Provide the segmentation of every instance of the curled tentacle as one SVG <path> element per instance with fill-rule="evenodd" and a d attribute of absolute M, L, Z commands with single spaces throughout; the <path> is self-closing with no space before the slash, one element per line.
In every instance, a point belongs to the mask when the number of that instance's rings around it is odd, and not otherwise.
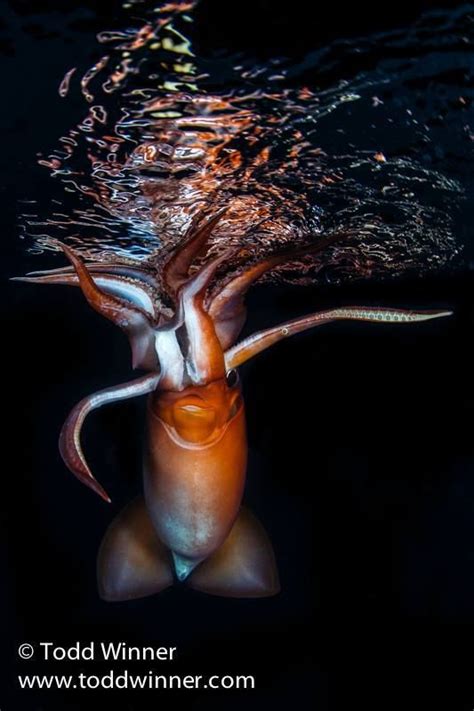
<path fill-rule="evenodd" d="M 205 245 L 215 227 L 227 210 L 227 208 L 223 208 L 210 218 L 203 224 L 199 225 L 199 220 L 194 220 L 188 232 L 189 236 L 182 247 L 175 252 L 164 266 L 162 274 L 164 285 L 170 295 L 175 299 L 181 286 L 185 283 L 188 278 L 188 273 L 193 261 L 199 254 Z"/>
<path fill-rule="evenodd" d="M 81 429 L 86 416 L 92 411 L 99 408 L 103 405 L 149 393 L 156 389 L 160 378 L 159 373 L 152 373 L 124 384 L 108 388 L 85 398 L 78 403 L 73 409 L 66 420 L 61 431 L 59 442 L 60 453 L 66 465 L 75 476 L 83 483 L 88 486 L 106 501 L 110 502 L 108 495 L 92 474 L 88 466 L 82 451 L 80 440 Z"/>
<path fill-rule="evenodd" d="M 354 320 L 381 323 L 407 323 L 424 321 L 451 315 L 452 311 L 438 311 L 432 310 L 420 311 L 386 308 L 358 307 L 354 306 L 334 309 L 320 312 L 305 316 L 257 333 L 240 342 L 226 352 L 225 357 L 227 370 L 237 367 L 267 348 L 283 339 L 311 328 L 336 320 Z"/>
<path fill-rule="evenodd" d="M 107 293 L 97 286 L 87 268 L 77 254 L 70 248 L 65 245 L 60 245 L 75 269 L 83 293 L 90 305 L 99 313 L 120 327 L 128 336 L 132 350 L 132 363 L 134 368 L 142 368 L 155 371 L 158 367 L 158 359 L 156 353 L 153 327 L 149 316 L 145 311 L 112 294 Z"/>
<path fill-rule="evenodd" d="M 263 274 L 280 265 L 304 256 L 321 252 L 327 247 L 349 236 L 349 233 L 336 233 L 319 240 L 315 245 L 305 246 L 292 251 L 272 255 L 246 268 L 221 288 L 211 299 L 208 309 L 213 320 L 222 346 L 225 350 L 234 344 L 246 320 L 246 309 L 244 300 L 248 290 Z"/>

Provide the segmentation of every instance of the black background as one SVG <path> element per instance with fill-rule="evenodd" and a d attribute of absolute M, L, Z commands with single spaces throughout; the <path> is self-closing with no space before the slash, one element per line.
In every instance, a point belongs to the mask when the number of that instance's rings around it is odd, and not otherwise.
<path fill-rule="evenodd" d="M 84 394 L 130 378 L 128 346 L 118 330 L 89 309 L 78 292 L 7 283 L 6 278 L 37 266 L 18 238 L 18 199 L 37 197 L 48 190 L 48 174 L 36 165 L 36 152 L 48 149 L 77 118 L 77 104 L 59 100 L 56 86 L 67 68 L 83 63 L 96 52 L 95 32 L 112 25 L 115 3 L 69 3 L 12 1 L 4 5 L 2 57 L 2 234 L 1 239 L 3 388 L 2 461 L 2 651 L 0 707 L 1 711 L 100 708 L 107 704 L 117 709 L 171 708 L 182 703 L 193 709 L 286 709 L 290 704 L 334 711 L 348 708 L 469 710 L 474 707 L 472 632 L 474 620 L 474 389 L 472 381 L 472 273 L 323 290 L 255 289 L 249 299 L 248 332 L 329 305 L 355 303 L 454 308 L 455 317 L 411 327 L 338 324 L 289 340 L 262 355 L 242 371 L 251 444 L 246 500 L 267 528 L 275 549 L 282 581 L 282 593 L 272 600 L 231 601 L 174 588 L 154 598 L 121 605 L 100 602 L 95 587 L 95 555 L 103 533 L 114 514 L 139 490 L 140 442 L 143 403 L 133 401 L 100 411 L 86 424 L 84 440 L 91 466 L 114 499 L 109 508 L 68 474 L 57 452 L 57 435 L 67 412 Z M 119 693 L 25 692 L 16 688 L 17 673 L 61 673 L 69 667 L 17 660 L 18 642 L 48 640 L 63 644 L 104 639 L 179 647 L 179 660 L 164 670 L 177 673 L 256 674 L 257 690 L 242 692 Z M 253 2 L 204 2 L 197 14 L 203 51 L 224 47 L 293 55 L 334 37 L 405 25 L 430 4 L 413 2 L 405 8 L 378 4 Z M 298 32 L 286 31 L 298 16 Z"/>

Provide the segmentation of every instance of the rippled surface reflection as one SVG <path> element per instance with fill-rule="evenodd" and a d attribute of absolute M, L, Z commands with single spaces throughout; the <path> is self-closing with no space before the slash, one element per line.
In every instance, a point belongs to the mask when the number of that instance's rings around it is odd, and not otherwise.
<path fill-rule="evenodd" d="M 262 64 L 249 57 L 220 54 L 200 58 L 194 50 L 193 2 L 155 3 L 127 3 L 132 9 L 139 5 L 142 24 L 106 31 L 97 36 L 104 54 L 84 75 L 70 67 L 58 89 L 62 97 L 81 92 L 85 104 L 84 116 L 60 139 L 58 148 L 39 160 L 52 174 L 51 202 L 24 215 L 23 228 L 33 252 L 55 251 L 57 238 L 74 246 L 84 257 L 103 260 L 161 259 L 180 243 L 195 214 L 229 207 L 211 240 L 211 251 L 215 254 L 236 243 L 252 258 L 314 241 L 335 230 L 347 236 L 325 252 L 323 262 L 309 257 L 279 269 L 264 278 L 299 283 L 395 275 L 441 268 L 462 262 L 465 237 L 460 231 L 463 207 L 470 189 L 468 165 L 472 158 L 474 126 L 471 105 L 473 90 L 473 13 L 469 6 L 451 13 L 432 12 L 408 29 L 351 40 L 340 40 L 314 51 L 298 63 L 277 57 Z"/>

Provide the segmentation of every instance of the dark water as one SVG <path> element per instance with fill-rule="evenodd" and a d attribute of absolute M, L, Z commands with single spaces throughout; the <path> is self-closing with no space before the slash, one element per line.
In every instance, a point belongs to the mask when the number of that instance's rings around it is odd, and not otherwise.
<path fill-rule="evenodd" d="M 139 67 L 116 92 L 107 93 L 96 80 L 93 103 L 83 97 L 78 80 L 105 54 L 94 35 L 107 29 L 137 27 L 148 19 L 148 4 L 123 11 L 118 4 L 32 3 L 14 0 L 5 4 L 1 29 L 3 66 L 2 276 L 60 265 L 50 237 L 68 240 L 87 254 L 142 259 L 179 240 L 196 202 L 233 205 L 227 228 L 214 238 L 217 251 L 230 239 L 264 252 L 289 241 L 309 242 L 325 231 L 351 228 L 355 236 L 322 264 L 299 264 L 250 294 L 248 332 L 325 306 L 350 303 L 453 308 L 454 318 L 407 328 L 339 324 L 287 341 L 243 370 L 250 442 L 250 462 L 246 500 L 271 534 L 282 578 L 282 593 L 271 601 L 224 601 L 175 588 L 156 598 L 122 605 L 101 603 L 95 589 L 95 553 L 109 520 L 139 490 L 141 403 L 125 403 L 94 415 L 84 432 L 88 459 L 115 500 L 111 510 L 78 485 L 59 460 L 56 438 L 67 411 L 85 394 L 129 378 L 129 353 L 120 333 L 89 310 L 75 290 L 4 283 L 3 344 L 6 380 L 3 482 L 4 543 L 2 709 L 75 709 L 113 704 L 118 709 L 172 708 L 183 701 L 191 708 L 287 708 L 289 704 L 335 710 L 349 707 L 466 710 L 474 706 L 473 656 L 470 644 L 474 613 L 474 482 L 472 354 L 472 203 L 473 95 L 472 5 L 444 9 L 416 2 L 408 8 L 334 5 L 326 8 L 276 2 L 200 3 L 182 35 L 192 40 L 197 90 L 180 93 L 179 112 L 189 121 L 195 95 L 218 97 L 226 105 L 205 110 L 238 160 L 209 162 L 211 144 L 202 137 L 196 166 L 190 158 L 172 183 L 175 161 L 165 160 L 143 173 L 143 148 L 117 173 L 91 170 L 86 148 L 102 161 L 104 132 L 138 146 L 157 144 L 142 104 L 163 96 L 162 84 L 180 74 L 169 62 L 170 49 L 132 52 Z M 77 640 L 112 639 L 179 646 L 177 673 L 248 673 L 257 676 L 255 692 L 186 694 L 21 692 L 14 678 L 26 669 L 15 654 L 17 641 L 54 640 L 68 644 Z M 58 158 L 59 138 L 77 128 L 77 147 L 54 173 L 37 162 Z M 108 122 L 79 131 L 91 104 L 105 108 Z M 76 67 L 66 99 L 57 94 L 62 77 Z M 143 193 L 158 181 L 160 201 L 143 201 Z M 163 209 L 163 194 L 172 189 L 182 192 Z M 202 180 L 203 166 L 219 170 Z M 120 106 L 136 112 L 123 121 Z M 254 214 L 266 219 L 256 230 Z M 89 193 L 102 188 L 99 203 Z"/>
<path fill-rule="evenodd" d="M 95 259 L 153 260 L 159 263 L 170 248 L 181 242 L 195 214 L 227 207 L 227 213 L 214 233 L 210 251 L 220 253 L 235 243 L 256 257 L 286 248 L 317 242 L 321 235 L 336 232 L 348 235 L 321 259 L 310 258 L 267 275 L 266 280 L 304 284 L 397 276 L 459 267 L 469 257 L 470 233 L 462 228 L 469 214 L 470 170 L 474 144 L 471 126 L 473 18 L 468 8 L 426 12 L 406 30 L 395 29 L 350 39 L 340 38 L 299 55 L 287 56 L 284 47 L 255 57 L 255 49 L 217 49 L 202 42 L 202 6 L 195 2 L 163 4 L 140 2 L 127 9 L 111 30 L 98 33 L 93 64 L 69 67 L 59 89 L 60 96 L 83 100 L 76 120 L 53 145 L 42 152 L 38 163 L 51 171 L 52 179 L 48 199 L 26 198 L 21 224 L 22 236 L 34 254 L 58 250 L 56 239 L 67 241 L 87 257 Z M 287 32 L 291 34 L 305 15 L 295 13 Z M 272 32 L 263 24 L 262 36 Z"/>

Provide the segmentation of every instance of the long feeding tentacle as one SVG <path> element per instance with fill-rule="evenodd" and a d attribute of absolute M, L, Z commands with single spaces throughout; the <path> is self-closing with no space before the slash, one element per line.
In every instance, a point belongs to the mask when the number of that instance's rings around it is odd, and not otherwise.
<path fill-rule="evenodd" d="M 175 298 L 180 288 L 187 280 L 190 267 L 205 245 L 215 227 L 227 210 L 227 208 L 223 208 L 210 218 L 203 224 L 199 226 L 199 221 L 194 220 L 188 232 L 189 236 L 182 247 L 173 254 L 163 268 L 163 278 L 164 286 L 172 297 Z"/>
<path fill-rule="evenodd" d="M 80 440 L 81 429 L 87 415 L 92 411 L 106 404 L 146 394 L 155 390 L 160 379 L 160 373 L 153 373 L 121 385 L 110 387 L 83 399 L 75 406 L 64 423 L 60 436 L 59 445 L 61 455 L 66 465 L 70 470 L 80 481 L 88 486 L 106 501 L 110 502 L 108 495 L 92 474 L 88 466 L 82 451 Z"/>
<path fill-rule="evenodd" d="M 351 233 L 335 233 L 319 240 L 316 244 L 302 247 L 291 251 L 273 255 L 250 266 L 233 278 L 211 298 L 208 310 L 214 321 L 219 338 L 224 350 L 228 348 L 234 344 L 246 320 L 246 309 L 244 300 L 248 290 L 262 275 L 280 265 L 297 259 L 301 257 L 322 252 L 327 247 L 348 237 Z"/>
<path fill-rule="evenodd" d="M 353 320 L 394 324 L 419 322 L 452 315 L 452 311 L 437 311 L 433 310 L 419 311 L 398 309 L 349 306 L 320 312 L 305 316 L 257 333 L 240 342 L 226 352 L 225 357 L 227 370 L 237 367 L 267 348 L 283 339 L 311 328 L 336 320 Z"/>
<path fill-rule="evenodd" d="M 129 338 L 132 350 L 132 364 L 134 368 L 143 368 L 149 370 L 156 370 L 158 366 L 158 360 L 155 349 L 154 331 L 149 317 L 146 312 L 122 299 L 107 293 L 98 287 L 85 265 L 72 249 L 62 243 L 61 247 L 72 264 L 76 271 L 81 289 L 90 305 L 99 313 L 117 325 L 126 333 Z"/>

